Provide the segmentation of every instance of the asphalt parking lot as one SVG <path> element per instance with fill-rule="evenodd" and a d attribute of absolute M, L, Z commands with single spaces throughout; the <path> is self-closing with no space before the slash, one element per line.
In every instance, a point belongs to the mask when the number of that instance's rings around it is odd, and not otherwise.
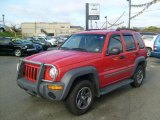
<path fill-rule="evenodd" d="M 30 96 L 17 86 L 16 81 L 16 65 L 19 58 L 12 56 L 6 56 L 2 55 L 4 56 L 0 56 L 0 119 L 3 120 L 79 120 L 83 119 L 90 120 L 159 120 L 160 116 L 160 73 L 159 75 L 160 67 L 160 59 L 153 58 L 149 58 L 148 60 L 147 73 L 146 78 L 142 86 L 136 89 L 131 87 L 128 85 L 99 98 L 96 99 L 92 108 L 89 112 L 81 116 L 75 116 L 68 112 L 63 103 L 64 102 L 55 102 L 47 100 L 40 98 Z"/>

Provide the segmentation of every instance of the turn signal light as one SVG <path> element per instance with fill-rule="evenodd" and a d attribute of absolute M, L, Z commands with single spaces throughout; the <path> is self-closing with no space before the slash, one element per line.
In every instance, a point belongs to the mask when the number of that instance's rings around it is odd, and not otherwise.
<path fill-rule="evenodd" d="M 62 90 L 63 88 L 63 86 L 53 85 L 48 85 L 48 89 L 53 90 Z"/>

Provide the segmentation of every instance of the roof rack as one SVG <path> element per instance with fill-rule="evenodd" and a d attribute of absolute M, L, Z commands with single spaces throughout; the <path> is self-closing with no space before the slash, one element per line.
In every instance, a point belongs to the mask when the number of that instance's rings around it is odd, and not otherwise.
<path fill-rule="evenodd" d="M 117 28 L 116 31 L 127 30 L 134 31 L 138 31 L 136 29 L 124 28 Z"/>

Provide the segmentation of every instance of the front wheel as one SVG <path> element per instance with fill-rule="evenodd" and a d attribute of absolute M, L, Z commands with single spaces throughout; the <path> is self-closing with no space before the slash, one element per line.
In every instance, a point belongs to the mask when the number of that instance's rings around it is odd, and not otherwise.
<path fill-rule="evenodd" d="M 93 102 L 94 98 L 94 91 L 93 86 L 89 81 L 85 80 L 83 81 L 81 81 L 77 83 L 70 93 L 68 97 L 65 102 L 66 104 L 66 106 L 70 112 L 76 115 L 80 115 L 86 113 L 90 108 Z"/>
<path fill-rule="evenodd" d="M 22 53 L 21 49 L 15 49 L 14 54 L 15 56 L 19 57 L 23 54 Z"/>
<path fill-rule="evenodd" d="M 144 67 L 140 65 L 141 66 L 138 66 L 133 76 L 133 78 L 134 82 L 132 83 L 131 84 L 132 87 L 140 87 L 144 79 L 145 75 L 145 68 Z"/>

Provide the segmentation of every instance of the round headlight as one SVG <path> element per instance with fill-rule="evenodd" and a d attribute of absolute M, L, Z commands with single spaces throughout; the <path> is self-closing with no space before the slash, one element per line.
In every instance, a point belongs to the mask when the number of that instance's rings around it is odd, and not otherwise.
<path fill-rule="evenodd" d="M 28 46 L 23 46 L 22 49 L 26 49 L 27 47 Z"/>
<path fill-rule="evenodd" d="M 54 81 L 56 77 L 57 77 L 58 73 L 58 71 L 54 65 L 49 71 L 49 74 L 51 78 L 53 78 Z"/>

